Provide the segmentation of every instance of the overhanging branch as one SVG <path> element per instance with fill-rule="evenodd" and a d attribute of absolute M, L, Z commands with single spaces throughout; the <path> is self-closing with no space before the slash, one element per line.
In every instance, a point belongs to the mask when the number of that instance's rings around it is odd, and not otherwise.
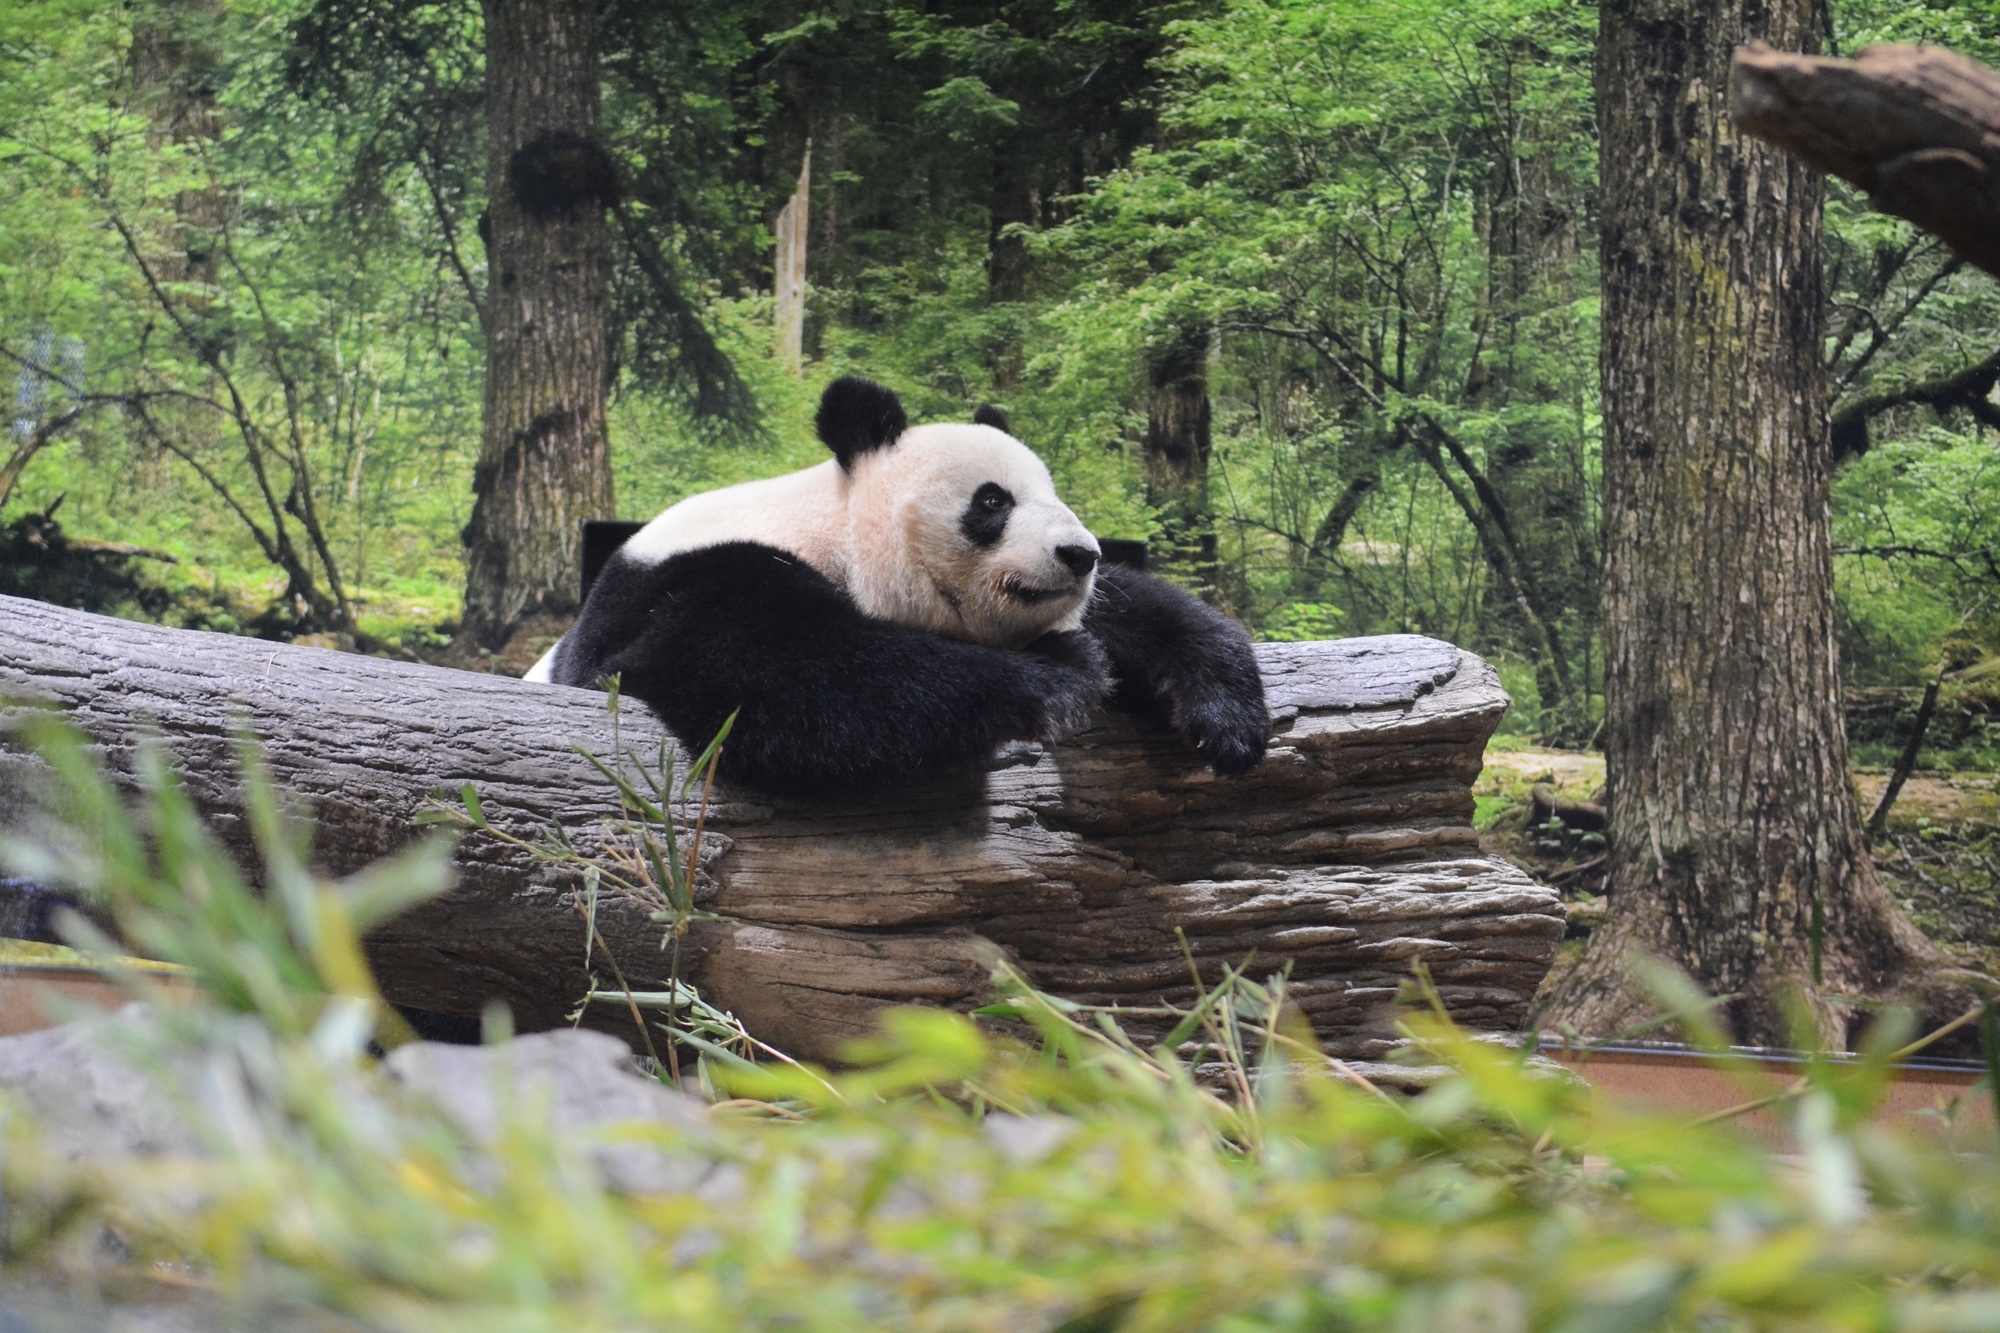
<path fill-rule="evenodd" d="M 2000 384 L 2000 350 L 1956 374 L 1854 399 L 1834 413 L 1832 420 L 1832 439 L 1835 464 L 1865 452 L 1869 446 L 1868 425 L 1875 417 L 1906 406 L 1928 406 L 1942 415 L 1958 410 L 1967 412 L 1983 424 L 2000 429 L 2000 409 L 1991 400 L 1996 384 Z"/>
<path fill-rule="evenodd" d="M 1788 150 L 1815 167 L 1867 190 L 1873 206 L 1936 234 L 1964 259 L 1989 273 L 2000 276 L 2000 73 L 1957 53 L 1935 46 L 1879 46 L 1848 60 L 1783 53 L 1755 41 L 1736 51 L 1731 78 L 1731 112 L 1738 129 Z"/>

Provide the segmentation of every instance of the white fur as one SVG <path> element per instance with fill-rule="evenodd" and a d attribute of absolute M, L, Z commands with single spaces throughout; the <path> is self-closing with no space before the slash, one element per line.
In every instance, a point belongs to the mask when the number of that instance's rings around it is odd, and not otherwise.
<path fill-rule="evenodd" d="M 856 458 L 847 501 L 846 580 L 821 569 L 849 591 L 863 611 L 875 617 L 991 646 L 1019 648 L 1045 632 L 1079 628 L 1095 576 L 1075 577 L 1053 553 L 1061 545 L 1099 549 L 1095 540 L 1057 495 L 1047 468 L 1030 449 L 1003 431 L 982 425 L 938 424 L 911 428 L 891 448 Z M 959 523 L 974 492 L 987 481 L 1003 486 L 1017 502 L 997 545 L 975 548 L 963 535 Z M 1060 595 L 1028 605 L 1007 594 L 1009 585 Z"/>
<path fill-rule="evenodd" d="M 833 459 L 801 471 L 692 496 L 665 511 L 624 544 L 623 555 L 650 564 L 684 552 L 732 541 L 757 542 L 793 552 L 842 589 L 870 616 L 991 646 L 1017 648 L 1050 631 L 1078 629 L 1094 583 L 1094 574 L 1075 577 L 1053 552 L 1062 545 L 1098 549 L 1096 541 L 1058 497 L 1046 466 L 1023 443 L 1000 430 L 983 425 L 933 424 L 910 428 L 893 446 L 857 456 L 850 475 Z M 983 550 L 966 540 L 959 525 L 974 492 L 988 481 L 1006 488 L 1017 502 L 998 543 Z M 525 677 L 547 681 L 553 649 Z M 1012 589 L 1047 595 L 1026 603 Z"/>
<path fill-rule="evenodd" d="M 822 463 L 788 475 L 735 485 L 689 497 L 660 514 L 625 543 L 621 553 L 646 565 L 656 564 L 673 555 L 733 541 L 759 542 L 796 553 L 834 582 L 845 585 L 845 554 L 848 544 L 845 510 L 851 483 L 832 458 Z"/>

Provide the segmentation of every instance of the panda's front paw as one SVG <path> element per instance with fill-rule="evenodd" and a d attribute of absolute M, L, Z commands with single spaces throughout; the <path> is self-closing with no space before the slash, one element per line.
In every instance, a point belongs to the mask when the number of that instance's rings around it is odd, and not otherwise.
<path fill-rule="evenodd" d="M 1046 663 L 1037 684 L 1040 716 L 1035 738 L 1047 742 L 1058 741 L 1086 727 L 1112 691 L 1113 679 L 1110 660 L 1095 636 L 1079 631 L 1049 633 L 1032 642 L 1025 651 Z"/>
<path fill-rule="evenodd" d="M 1254 768 L 1265 755 L 1268 736 L 1268 715 L 1260 693 L 1252 698 L 1224 690 L 1193 701 L 1181 701 L 1176 710 L 1176 726 L 1217 776 L 1238 776 Z"/>

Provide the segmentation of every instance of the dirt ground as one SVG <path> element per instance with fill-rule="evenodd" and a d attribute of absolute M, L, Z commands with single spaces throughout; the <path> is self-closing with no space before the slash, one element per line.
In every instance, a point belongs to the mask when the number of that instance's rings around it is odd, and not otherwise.
<path fill-rule="evenodd" d="M 2000 965 L 2000 774 L 1985 772 L 1917 772 L 1907 781 L 1892 809 L 1884 837 L 1874 848 L 1878 869 L 1920 928 L 1973 965 L 1990 972 Z M 1488 749 L 1485 769 L 1474 788 L 1483 843 L 1563 891 L 1572 914 L 1567 953 L 1574 953 L 1605 911 L 1602 835 L 1561 823 L 1530 825 L 1533 785 L 1545 782 L 1568 801 L 1601 801 L 1605 763 L 1602 754 L 1521 747 Z M 1863 819 L 1873 812 L 1889 780 L 1886 771 L 1863 769 L 1854 774 Z"/>

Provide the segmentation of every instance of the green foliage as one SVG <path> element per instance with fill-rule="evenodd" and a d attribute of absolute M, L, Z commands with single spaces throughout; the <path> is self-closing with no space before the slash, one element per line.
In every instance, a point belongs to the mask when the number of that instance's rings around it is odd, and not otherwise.
<path fill-rule="evenodd" d="M 123 1034 L 162 1068 L 189 1061 L 220 1094 L 189 1100 L 209 1155 L 95 1170 L 46 1155 L 30 1117 L 0 1119 L 6 1254 L 24 1274 L 63 1258 L 89 1265 L 95 1227 L 110 1225 L 131 1255 L 201 1275 L 255 1323 L 273 1301 L 322 1308 L 386 1329 L 1124 1329 L 1973 1329 L 1990 1325 L 1999 1270 L 2000 1169 L 1988 1154 L 1951 1151 L 1871 1122 L 1909 1027 L 1896 1015 L 1879 1024 L 1857 1065 L 1814 1060 L 1797 1088 L 1778 1089 L 1722 1052 L 1702 998 L 1663 972 L 1653 982 L 1682 1025 L 1794 1124 L 1798 1153 L 1780 1158 L 1721 1123 L 1693 1125 L 1608 1103 L 1419 1007 L 1404 1020 L 1418 1046 L 1453 1072 L 1415 1098 L 1383 1093 L 1317 1052 L 1287 1006 L 1283 980 L 1225 976 L 1157 1047 L 1134 1043 L 1116 1015 L 1042 997 L 1001 966 L 994 1014 L 1028 1042 L 935 1010 L 894 1011 L 843 1074 L 737 1062 L 719 1073 L 730 1101 L 696 1131 L 632 1125 L 609 1137 L 720 1163 L 700 1190 L 644 1197 L 606 1192 L 584 1157 L 594 1141 L 552 1137 L 531 1105 L 505 1108 L 498 1138 L 482 1147 L 374 1070 L 364 1043 L 380 1007 L 357 963 L 362 928 L 440 884 L 434 849 L 332 887 L 303 875 L 298 841 L 250 764 L 251 806 L 270 895 L 247 894 L 153 751 L 131 815 L 74 737 L 45 725 L 40 741 L 63 786 L 69 831 L 47 847 L 10 843 L 13 865 L 62 876 L 199 970 L 203 993 Z M 1198 1074 L 1189 1057 L 1219 1061 L 1220 1082 Z"/>
<path fill-rule="evenodd" d="M 64 518 L 76 531 L 160 548 L 206 567 L 189 578 L 313 603 L 296 619 L 326 624 L 344 571 L 356 597 L 429 596 L 457 581 L 456 555 L 428 535 L 463 523 L 462 484 L 478 445 L 477 327 L 440 262 L 437 223 L 419 180 L 405 170 L 357 180 L 344 175 L 366 126 L 283 97 L 272 6 L 195 25 L 179 7 L 112 9 L 31 3 L 10 7 L 14 56 L 34 77 L 7 80 L 0 125 L 0 251 L 0 351 L 18 376 L 25 362 L 54 371 L 41 384 L 49 404 L 85 403 L 90 413 L 27 467 L 13 501 L 39 508 L 66 494 Z M 74 344 L 78 360 L 49 363 L 48 339 Z M 350 188 L 377 201 L 363 216 L 344 205 Z"/>
<path fill-rule="evenodd" d="M 1305 641 L 1340 637 L 1339 622 L 1345 618 L 1345 611 L 1331 603 L 1294 602 L 1285 605 L 1267 620 L 1262 631 L 1262 638 L 1273 641 Z"/>
<path fill-rule="evenodd" d="M 1533 579 L 1547 625 L 1577 657 L 1595 629 L 1591 270 L 1575 232 L 1588 179 L 1587 32 L 1572 7 L 1510 2 L 1455 7 L 1448 22 L 1427 2 L 1360 7 L 1258 2 L 1175 24 L 1161 114 L 1165 139 L 1076 201 L 1076 217 L 1039 237 L 1040 251 L 1074 280 L 1047 320 L 1062 341 L 1030 365 L 1055 384 L 1081 380 L 1142 410 L 1143 368 L 1195 334 L 1210 339 L 1206 376 L 1217 407 L 1210 485 L 1235 607 L 1255 623 L 1334 598 L 1348 615 L 1347 632 L 1418 629 L 1498 649 L 1515 644 L 1549 670 L 1543 627 L 1519 622 L 1510 578 Z M 1532 534 L 1491 573 L 1468 517 Z M 1557 706 L 1587 683 L 1559 670 L 1546 691 Z"/>
<path fill-rule="evenodd" d="M 865 372 L 896 386 L 919 419 L 961 418 L 980 401 L 1002 406 L 1088 524 L 1106 537 L 1162 538 L 1168 521 L 1146 446 L 1156 371 L 1190 356 L 1213 408 L 1206 499 L 1217 565 L 1193 576 L 1260 634 L 1432 632 L 1514 665 L 1515 727 L 1571 744 L 1591 734 L 1600 687 L 1592 10 L 1552 0 L 1313 2 L 1306 0 L 1037 0 L 1005 6 L 877 0 L 811 13 L 758 5 L 615 3 L 603 6 L 604 126 L 627 190 L 613 223 L 619 380 L 610 423 L 621 513 L 643 519 L 689 493 L 814 462 L 813 396 L 836 373 Z M 30 426 L 75 410 L 0 503 L 0 520 L 57 501 L 70 532 L 174 554 L 121 611 L 270 635 L 328 628 L 338 619 L 336 576 L 363 642 L 436 648 L 455 619 L 480 407 L 483 42 L 477 5 L 356 0 L 233 0 L 220 7 L 23 0 L 0 13 L 0 356 L 9 385 L 29 362 Z M 1828 361 L 1836 414 L 1862 413 L 1868 450 L 1837 482 L 1843 643 L 1855 682 L 1914 684 L 1952 633 L 1997 650 L 1982 463 L 1992 407 L 1881 405 L 1990 356 L 2000 288 L 1836 184 L 1827 213 Z M 791 191 L 807 140 L 814 145 L 807 372 L 793 379 L 771 357 L 768 222 Z M 2000 60 L 2000 23 L 1989 0 L 1841 0 L 1836 45 L 1921 38 Z"/>
<path fill-rule="evenodd" d="M 1836 545 L 1850 553 L 1837 571 L 1845 621 L 1843 639 L 1851 679 L 1868 684 L 1905 684 L 1936 670 L 1946 638 L 1960 634 L 1985 644 L 2000 643 L 2000 462 L 1989 440 L 1932 427 L 1881 442 L 1841 471 L 1837 480 Z"/>
<path fill-rule="evenodd" d="M 1899 220 L 1872 212 L 1859 192 L 1833 181 L 1827 210 L 1828 362 L 1836 418 L 1865 411 L 1865 435 L 1836 436 L 1837 447 L 1870 449 L 1836 476 L 1836 538 L 1844 662 L 1855 683 L 1916 685 L 1935 669 L 1944 639 L 1963 634 L 1992 652 L 2000 643 L 1993 602 L 2000 585 L 1992 553 L 1990 460 L 1995 414 L 1963 402 L 1941 414 L 1929 407 L 1894 402 L 1898 394 L 1943 383 L 1994 353 L 1994 329 L 2000 326 L 2000 291 L 1989 277 L 1968 270 L 1937 242 Z M 1990 63 L 2000 62 L 2000 13 L 1986 0 L 1944 0 L 1918 5 L 1842 0 L 1834 14 L 1839 46 L 1848 53 L 1877 42 L 1935 41 Z"/>
<path fill-rule="evenodd" d="M 1930 0 L 1916 5 L 1889 0 L 1841 0 L 1833 6 L 1842 54 L 1852 54 L 1869 45 L 1885 43 L 1931 43 L 1947 46 L 1990 64 L 2000 64 L 2000 12 L 1990 0 Z"/>

